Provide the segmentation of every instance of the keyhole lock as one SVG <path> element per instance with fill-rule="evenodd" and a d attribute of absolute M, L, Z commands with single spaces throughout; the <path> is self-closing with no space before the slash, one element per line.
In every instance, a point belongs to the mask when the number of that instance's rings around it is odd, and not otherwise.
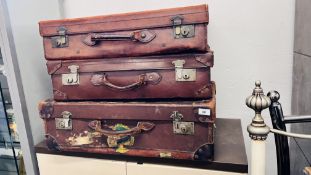
<path fill-rule="evenodd" d="M 186 64 L 186 61 L 184 60 L 174 60 L 176 61 L 172 61 L 172 65 L 173 63 L 175 67 L 175 80 L 178 81 L 196 81 L 196 69 L 194 69 L 184 68 L 184 64 Z"/>
<path fill-rule="evenodd" d="M 187 133 L 188 131 L 188 127 L 184 124 L 180 124 L 180 129 L 182 133 Z"/>
<path fill-rule="evenodd" d="M 57 118 L 55 118 L 56 129 L 65 130 L 71 130 L 72 128 L 72 121 L 71 117 L 72 115 L 71 113 L 67 111 L 63 111 L 61 114 L 61 117 Z"/>
<path fill-rule="evenodd" d="M 185 27 L 182 27 L 181 29 L 181 33 L 184 37 L 188 35 L 190 31 L 189 28 Z"/>
<path fill-rule="evenodd" d="M 79 67 L 78 65 L 72 65 L 68 66 L 68 68 L 70 73 L 62 74 L 62 84 L 65 85 L 78 85 L 79 83 L 79 75 L 78 71 Z"/>
<path fill-rule="evenodd" d="M 70 78 L 67 79 L 67 83 L 73 83 L 73 78 L 68 77 Z"/>
<path fill-rule="evenodd" d="M 177 111 L 173 111 L 173 113 L 169 117 L 173 119 L 173 133 L 176 134 L 189 135 L 193 135 L 194 133 L 194 122 L 182 122 L 183 116 L 182 114 Z"/>
<path fill-rule="evenodd" d="M 190 77 L 190 75 L 186 74 L 184 74 L 183 77 L 185 79 L 189 79 Z"/>
<path fill-rule="evenodd" d="M 60 121 L 59 124 L 60 127 L 63 128 L 65 127 L 65 122 L 64 121 Z"/>

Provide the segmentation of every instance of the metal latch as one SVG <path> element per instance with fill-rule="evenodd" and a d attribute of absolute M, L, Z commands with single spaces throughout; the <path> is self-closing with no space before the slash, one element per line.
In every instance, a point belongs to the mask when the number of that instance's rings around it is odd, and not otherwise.
<path fill-rule="evenodd" d="M 63 130 L 72 130 L 72 121 L 71 117 L 72 115 L 71 113 L 67 111 L 63 111 L 61 114 L 61 117 L 63 118 L 55 118 L 56 129 Z"/>
<path fill-rule="evenodd" d="M 173 32 L 174 36 L 176 39 L 183 38 L 190 38 L 195 36 L 195 30 L 194 25 L 182 25 L 183 19 L 183 17 L 181 16 L 175 16 L 170 20 L 172 20 L 173 26 Z"/>
<path fill-rule="evenodd" d="M 194 133 L 194 122 L 182 122 L 183 115 L 177 111 L 173 111 L 173 112 L 170 117 L 171 118 L 173 119 L 173 133 L 176 134 L 189 135 L 193 135 Z"/>
<path fill-rule="evenodd" d="M 51 43 L 53 48 L 61 48 L 68 47 L 69 44 L 68 40 L 68 36 L 66 35 L 67 29 L 64 27 L 62 26 L 58 28 L 58 36 L 55 36 L 51 37 Z"/>
<path fill-rule="evenodd" d="M 171 63 L 175 65 L 175 80 L 178 81 L 196 81 L 196 69 L 187 69 L 183 68 L 184 63 L 185 65 L 185 60 L 176 60 Z"/>
<path fill-rule="evenodd" d="M 70 72 L 71 73 L 66 74 L 62 74 L 62 84 L 65 85 L 78 85 L 79 83 L 79 76 L 78 72 L 79 66 L 77 65 L 71 65 L 69 66 L 68 67 L 68 68 Z"/>

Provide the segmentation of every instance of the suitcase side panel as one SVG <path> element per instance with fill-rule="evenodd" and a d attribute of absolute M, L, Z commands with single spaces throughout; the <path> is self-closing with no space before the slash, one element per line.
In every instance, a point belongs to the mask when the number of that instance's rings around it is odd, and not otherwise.
<path fill-rule="evenodd" d="M 82 100 L 117 99 L 145 99 L 176 98 L 195 98 L 197 99 L 210 98 L 212 95 L 210 80 L 210 69 L 197 69 L 195 82 L 175 82 L 175 70 L 145 71 L 134 71 L 112 72 L 104 73 L 100 72 L 96 73 L 84 73 L 79 75 L 79 85 L 67 86 L 62 85 L 62 75 L 52 75 L 52 81 L 55 100 Z M 156 83 L 151 82 L 139 83 L 140 77 L 146 75 L 157 77 Z M 105 75 L 109 81 L 104 84 L 96 84 L 96 81 L 101 81 L 101 78 Z M 137 87 L 128 85 L 138 84 Z M 99 76 L 98 80 L 93 79 Z"/>
<path fill-rule="evenodd" d="M 193 98 L 200 99 L 212 97 L 212 92 L 210 76 L 210 67 L 213 66 L 213 54 L 210 52 L 206 54 L 196 54 L 165 56 L 159 56 L 139 58 L 128 58 L 108 60 L 105 59 L 88 61 L 48 61 L 48 70 L 51 75 L 54 93 L 54 99 L 59 100 L 90 100 L 113 99 L 154 99 L 173 98 L 188 99 Z M 72 73 L 70 67 L 77 67 L 74 77 L 78 83 L 68 85 L 63 78 L 67 75 Z M 188 79 L 176 79 L 184 76 L 178 74 L 184 74 L 188 76 Z"/>
<path fill-rule="evenodd" d="M 89 33 L 84 34 L 80 34 L 68 35 L 68 39 L 67 46 L 59 48 L 54 46 L 53 37 L 44 37 L 43 39 L 45 54 L 45 58 L 48 60 L 57 60 L 80 59 L 109 58 L 120 57 L 137 56 L 158 55 L 170 53 L 170 54 L 177 53 L 197 52 L 202 53 L 208 51 L 207 40 L 207 26 L 204 24 L 196 24 L 194 27 L 194 31 L 195 33 L 193 37 L 176 39 L 174 34 L 174 30 L 172 27 L 162 28 L 156 28 L 148 29 L 148 32 L 152 33 L 154 38 L 148 42 L 140 42 L 137 40 L 115 40 L 99 41 L 94 45 L 89 45 L 85 44 L 85 40 Z M 129 31 L 113 32 L 109 32 L 109 35 L 131 35 L 138 30 L 127 30 Z"/>
<path fill-rule="evenodd" d="M 83 150 L 93 151 L 99 153 L 120 154 L 142 156 L 162 157 L 180 159 L 178 158 L 189 159 L 199 159 L 195 156 L 198 150 L 206 147 L 207 144 L 208 148 L 213 144 L 213 124 L 203 124 L 195 123 L 195 131 L 194 135 L 179 135 L 173 133 L 172 123 L 165 122 L 147 121 L 154 124 L 154 128 L 152 130 L 133 135 L 129 135 L 120 137 L 115 135 L 102 135 L 98 134 L 88 127 L 90 120 L 85 120 L 73 119 L 73 130 L 69 131 L 65 130 L 57 130 L 55 127 L 55 123 L 52 119 L 48 119 L 46 123 L 47 127 L 47 134 L 54 139 L 57 144 L 54 144 L 55 149 L 64 150 L 70 150 L 85 151 Z M 105 125 L 113 128 L 117 125 L 120 125 L 128 127 L 134 127 L 138 121 L 132 120 L 133 121 L 115 120 L 105 120 Z M 177 153 L 187 153 L 188 157 L 179 157 Z M 145 152 L 135 153 L 138 150 L 145 150 Z M 210 150 L 206 149 L 207 153 L 204 154 L 210 155 Z M 207 157 L 203 159 L 210 159 L 211 155 Z M 149 150 L 152 154 L 148 154 Z M 203 151 L 199 151 L 201 155 Z"/>
<path fill-rule="evenodd" d="M 200 101 L 184 102 L 150 102 L 146 103 L 142 102 L 64 102 L 44 101 L 40 102 L 39 109 L 41 118 L 45 119 L 54 118 L 60 118 L 65 110 L 66 111 L 70 112 L 72 118 L 81 119 L 95 119 L 99 120 L 104 119 L 110 120 L 108 119 L 141 120 L 170 121 L 172 121 L 171 115 L 173 114 L 173 111 L 177 111 L 183 115 L 183 121 L 188 121 L 208 123 L 212 123 L 215 121 L 216 113 L 215 109 L 216 107 L 216 99 L 214 94 L 213 98 L 209 100 Z M 90 115 L 89 111 L 93 111 L 92 115 Z M 215 91 L 213 87 L 213 95 Z"/>
<path fill-rule="evenodd" d="M 199 5 L 197 6 L 193 6 L 177 8 L 166 9 L 136 12 L 129 13 L 108 15 L 102 16 L 88 17 L 72 19 L 53 20 L 43 21 L 39 22 L 40 32 L 41 36 L 53 36 L 58 35 L 58 30 L 60 26 L 64 26 L 68 29 L 67 33 L 70 34 L 97 32 L 117 31 L 128 30 L 134 30 L 146 28 L 168 27 L 173 25 L 171 19 L 176 16 L 182 16 L 184 24 L 208 23 L 208 9 L 207 5 Z"/>
<path fill-rule="evenodd" d="M 175 69 L 175 64 L 174 66 L 173 61 L 180 60 L 185 60 L 183 67 L 186 68 L 204 68 L 213 67 L 214 61 L 213 51 L 209 50 L 209 52 L 202 54 L 188 54 L 166 55 L 157 56 L 137 57 L 116 58 L 110 59 L 102 59 L 80 60 L 67 60 L 63 61 L 59 60 L 55 61 L 47 61 L 47 67 L 49 75 L 55 74 L 59 74 L 70 73 L 69 66 L 74 65 L 79 66 L 78 73 L 87 73 L 109 71 L 107 72 L 117 71 L 152 70 L 160 70 L 164 69 L 167 70 L 171 69 Z"/>

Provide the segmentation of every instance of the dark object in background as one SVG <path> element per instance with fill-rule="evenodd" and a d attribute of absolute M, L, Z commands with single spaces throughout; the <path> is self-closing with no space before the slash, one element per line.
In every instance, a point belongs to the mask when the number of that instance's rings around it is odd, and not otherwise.
<path fill-rule="evenodd" d="M 274 129 L 277 129 L 282 131 L 286 131 L 286 124 L 300 123 L 311 122 L 311 116 L 298 116 L 284 117 L 282 108 L 281 104 L 278 100 L 280 99 L 280 94 L 276 91 L 270 91 L 267 95 L 271 100 L 271 104 L 269 108 L 271 119 L 273 126 Z M 275 138 L 277 158 L 278 171 L 278 175 L 289 175 L 291 174 L 290 169 L 290 158 L 288 141 L 288 137 L 286 136 L 281 135 L 277 134 L 274 134 Z M 300 149 L 299 149 L 305 159 L 306 162 L 311 166 L 310 162 L 296 140 L 294 136 L 293 138 L 292 138 Z M 310 169 L 310 167 L 306 167 L 304 171 L 306 175 Z"/>
<path fill-rule="evenodd" d="M 200 5 L 195 6 L 167 9 L 129 13 L 92 17 L 71 19 L 42 21 L 39 23 L 40 29 L 40 33 L 43 39 L 46 60 L 89 59 L 100 58 L 107 58 L 136 56 L 157 55 L 173 53 L 198 52 L 205 53 L 209 48 L 207 42 L 208 9 L 207 5 Z"/>

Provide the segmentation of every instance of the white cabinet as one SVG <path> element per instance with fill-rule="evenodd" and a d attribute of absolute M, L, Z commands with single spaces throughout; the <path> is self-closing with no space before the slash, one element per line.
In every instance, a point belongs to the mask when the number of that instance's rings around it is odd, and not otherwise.
<path fill-rule="evenodd" d="M 37 153 L 37 157 L 40 173 L 40 175 L 161 175 L 224 175 L 242 175 L 242 173 L 225 172 L 205 169 L 193 168 L 189 168 L 185 167 L 164 165 L 144 163 L 145 164 L 138 164 L 134 162 L 118 161 L 101 159 L 87 158 L 68 156 L 47 154 Z"/>
<path fill-rule="evenodd" d="M 126 162 L 122 161 L 105 160 L 101 159 L 85 158 L 79 157 L 67 156 L 47 154 L 43 154 L 37 153 L 37 158 L 39 167 L 40 175 L 126 175 Z"/>
<path fill-rule="evenodd" d="M 143 163 L 145 164 L 140 164 L 129 162 L 127 164 L 127 175 L 147 175 L 145 174 L 152 175 L 243 175 L 240 173 L 236 173 L 219 171 L 204 169 L 194 168 L 180 167 L 155 164 L 151 164 Z"/>

